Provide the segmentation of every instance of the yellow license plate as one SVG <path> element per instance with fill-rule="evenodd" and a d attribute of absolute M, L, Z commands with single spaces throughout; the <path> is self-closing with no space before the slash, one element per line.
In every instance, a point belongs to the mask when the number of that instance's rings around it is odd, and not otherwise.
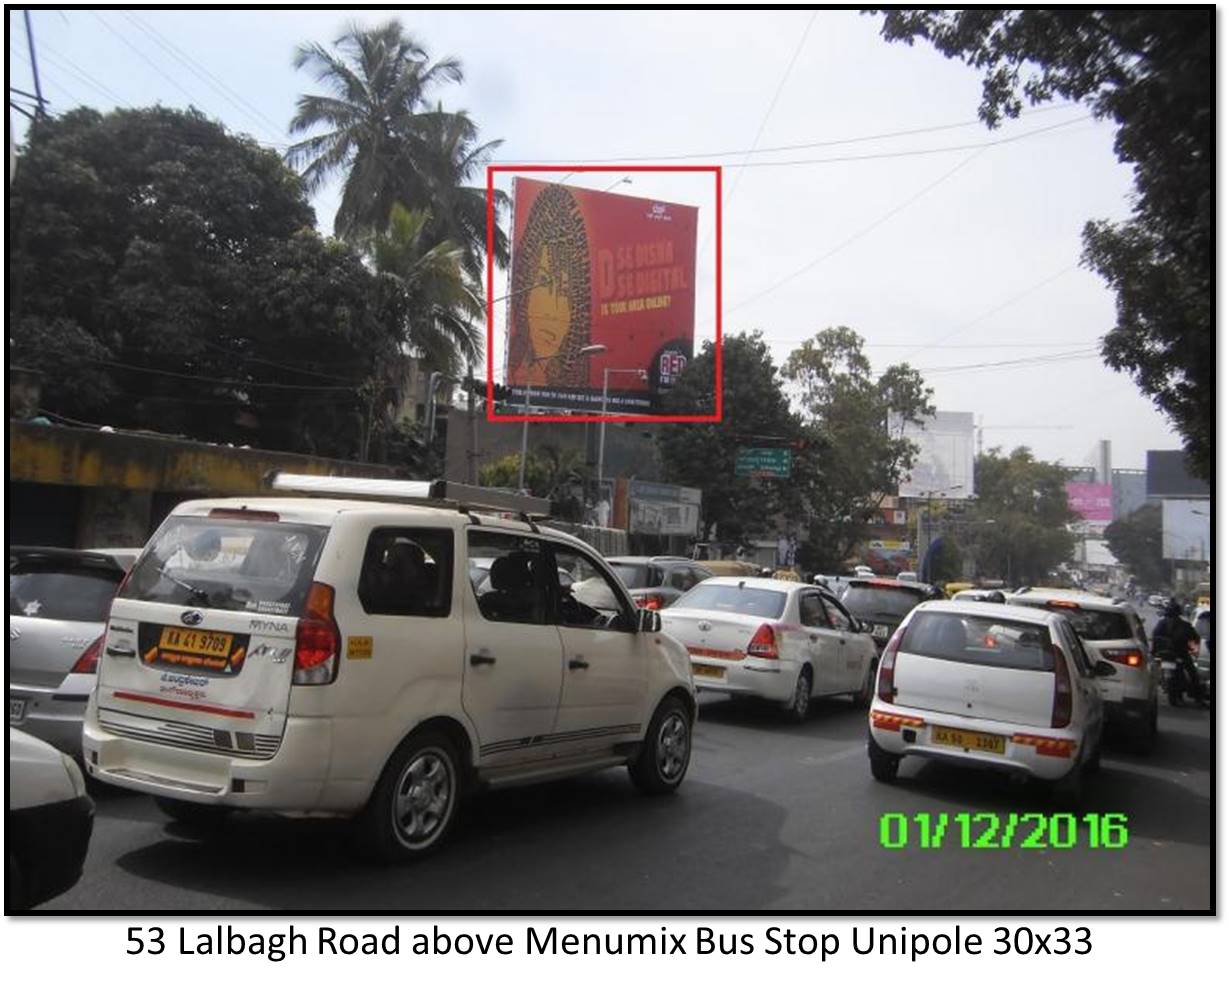
<path fill-rule="evenodd" d="M 165 627 L 162 632 L 159 645 L 161 649 L 212 657 L 225 658 L 229 655 L 233 638 L 232 634 L 226 634 L 179 627 Z"/>
<path fill-rule="evenodd" d="M 935 726 L 931 731 L 931 741 L 936 744 L 972 751 L 989 752 L 1001 754 L 1005 752 L 1005 737 L 983 733 L 972 732 L 951 728 Z"/>
<path fill-rule="evenodd" d="M 725 679 L 725 668 L 708 664 L 693 663 L 692 666 L 693 675 L 718 679 Z"/>

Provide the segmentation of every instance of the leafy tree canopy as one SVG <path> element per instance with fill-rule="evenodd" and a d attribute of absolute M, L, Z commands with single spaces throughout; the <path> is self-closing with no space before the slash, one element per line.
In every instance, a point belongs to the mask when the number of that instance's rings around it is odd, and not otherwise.
<path fill-rule="evenodd" d="M 273 154 L 194 111 L 157 108 L 99 113 L 85 108 L 33 124 L 10 188 L 10 283 L 8 307 L 12 361 L 42 371 L 44 406 L 68 418 L 347 458 L 359 452 L 367 403 L 359 387 L 384 395 L 397 383 L 399 299 L 350 247 L 318 237 L 300 179 Z"/>
<path fill-rule="evenodd" d="M 662 429 L 657 437 L 669 482 L 703 489 L 702 539 L 711 539 L 714 531 L 722 541 L 739 543 L 775 532 L 777 514 L 787 507 L 793 482 L 735 477 L 735 464 L 739 448 L 789 445 L 801 439 L 801 420 L 791 410 L 767 344 L 759 332 L 724 337 L 722 354 L 723 422 L 716 424 L 671 424 Z M 707 342 L 668 395 L 667 410 L 676 414 L 712 414 L 715 409 L 715 354 L 712 342 Z"/>
<path fill-rule="evenodd" d="M 784 379 L 803 410 L 805 447 L 796 462 L 791 496 L 794 510 L 808 532 L 799 552 L 805 568 L 818 571 L 837 571 L 865 536 L 885 494 L 896 491 L 912 465 L 917 447 L 901 435 L 904 422 L 919 423 L 934 411 L 930 401 L 931 392 L 917 371 L 905 364 L 891 366 L 876 378 L 863 351 L 863 340 L 855 331 L 843 326 L 823 330 L 794 350 L 782 368 Z"/>
<path fill-rule="evenodd" d="M 1109 366 L 1129 373 L 1182 433 L 1194 473 L 1210 478 L 1213 387 L 1211 377 L 1212 125 L 1212 10 L 1129 7 L 1109 9 L 1069 8 L 887 9 L 882 34 L 890 41 L 929 40 L 944 56 L 959 58 L 984 73 L 981 116 L 990 127 L 1019 114 L 1025 100 L 1034 105 L 1057 97 L 1087 103 L 1098 117 L 1111 119 L 1119 126 L 1114 146 L 1120 159 L 1134 167 L 1136 191 L 1132 219 L 1122 224 L 1091 220 L 1084 228 L 1084 263 L 1100 274 L 1117 293 L 1117 326 L 1103 338 L 1102 353 Z"/>
<path fill-rule="evenodd" d="M 1076 537 L 1066 527 L 1078 518 L 1068 507 L 1066 491 L 1067 472 L 1061 465 L 1037 460 L 1027 447 L 1018 447 L 1005 457 L 998 447 L 978 456 L 975 463 L 975 485 L 978 497 L 970 516 L 972 540 L 979 575 L 1004 579 L 1009 586 L 1042 583 L 1053 569 L 1071 559 Z"/>
<path fill-rule="evenodd" d="M 1126 516 L 1111 523 L 1105 528 L 1105 536 L 1111 553 L 1124 564 L 1140 584 L 1146 588 L 1154 589 L 1167 585 L 1168 574 L 1162 551 L 1162 506 L 1147 504 Z"/>

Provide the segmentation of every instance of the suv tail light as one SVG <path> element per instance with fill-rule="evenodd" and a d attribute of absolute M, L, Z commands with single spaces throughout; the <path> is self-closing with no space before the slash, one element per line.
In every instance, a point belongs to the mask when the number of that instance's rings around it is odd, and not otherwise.
<path fill-rule="evenodd" d="M 105 631 L 82 653 L 71 669 L 70 673 L 83 674 L 96 674 L 99 660 L 105 638 Z"/>
<path fill-rule="evenodd" d="M 653 593 L 649 594 L 634 596 L 634 604 L 638 607 L 653 610 L 659 610 L 664 607 L 664 600 L 663 596 Z"/>
<path fill-rule="evenodd" d="M 759 627 L 749 643 L 746 651 L 748 655 L 763 659 L 779 659 L 775 631 L 772 625 L 765 623 Z"/>
<path fill-rule="evenodd" d="M 296 630 L 295 656 L 292 683 L 304 685 L 328 684 L 336 679 L 340 649 L 340 633 L 333 615 L 334 589 L 325 583 L 313 582 L 308 593 L 303 616 L 299 619 Z"/>
<path fill-rule="evenodd" d="M 877 682 L 877 694 L 880 700 L 890 703 L 894 701 L 895 694 L 894 679 L 894 670 L 896 657 L 906 626 L 902 623 L 895 631 L 883 650 L 879 663 Z"/>
<path fill-rule="evenodd" d="M 1051 728 L 1063 728 L 1068 726 L 1071 720 L 1073 695 L 1071 680 L 1065 657 L 1060 649 L 1055 643 L 1051 647 L 1054 659 L 1054 692 L 1051 724 Z"/>
<path fill-rule="evenodd" d="M 1141 667 L 1144 663 L 1144 657 L 1140 650 L 1132 648 L 1124 649 L 1101 649 L 1101 655 L 1105 660 L 1131 667 Z"/>

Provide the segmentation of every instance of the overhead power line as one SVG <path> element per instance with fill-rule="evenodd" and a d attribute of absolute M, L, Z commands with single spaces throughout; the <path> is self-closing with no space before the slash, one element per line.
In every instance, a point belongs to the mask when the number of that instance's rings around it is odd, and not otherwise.
<path fill-rule="evenodd" d="M 968 364 L 916 369 L 921 373 L 930 375 L 999 368 L 1035 366 L 1098 357 L 1100 353 L 1098 349 L 1081 349 L 1049 355 L 1032 356 L 993 362 L 981 362 Z"/>
<path fill-rule="evenodd" d="M 268 389 L 310 391 L 354 391 L 357 385 L 300 385 L 285 383 L 248 381 L 241 379 L 227 379 L 181 372 L 177 372 L 97 358 L 83 358 L 88 362 L 104 366 L 184 380 L 198 381 L 214 384 L 253 389 Z"/>

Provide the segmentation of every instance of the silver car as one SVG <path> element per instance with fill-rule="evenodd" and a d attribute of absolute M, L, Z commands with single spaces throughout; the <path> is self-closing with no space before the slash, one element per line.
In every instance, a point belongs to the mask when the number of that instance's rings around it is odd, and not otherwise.
<path fill-rule="evenodd" d="M 12 547 L 9 551 L 9 653 L 8 676 L 9 723 L 75 757 L 80 757 L 82 723 L 87 699 L 94 686 L 103 633 L 114 594 L 140 551 L 136 549 L 79 550 L 35 547 Z"/>

